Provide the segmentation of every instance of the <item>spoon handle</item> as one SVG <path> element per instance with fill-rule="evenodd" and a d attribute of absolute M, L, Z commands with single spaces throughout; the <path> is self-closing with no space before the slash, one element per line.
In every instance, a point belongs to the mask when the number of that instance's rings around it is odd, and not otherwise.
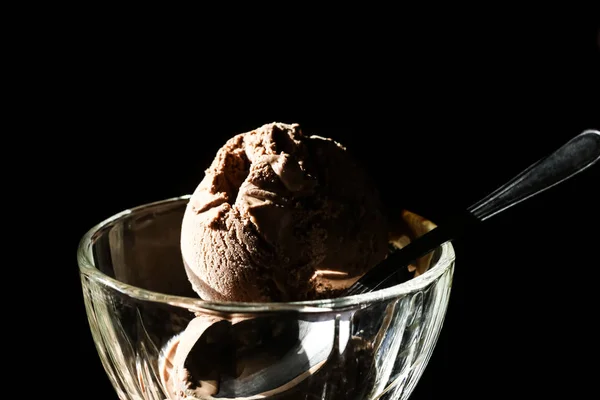
<path fill-rule="evenodd" d="M 600 132 L 595 130 L 586 130 L 572 139 L 548 156 L 535 163 L 508 182 L 477 203 L 468 208 L 469 212 L 475 216 L 478 220 L 483 221 L 512 206 L 521 202 L 554 186 L 593 165 L 600 158 Z"/>
<path fill-rule="evenodd" d="M 459 236 L 466 230 L 519 203 L 560 183 L 593 165 L 600 157 L 600 131 L 594 130 L 586 130 L 572 139 L 548 156 L 535 163 L 499 188 L 461 213 L 453 216 L 445 223 L 416 239 L 403 248 L 391 254 L 383 261 L 368 272 L 352 286 L 343 293 L 344 297 L 373 291 L 397 274 L 408 274 L 405 268 L 401 268 L 416 259 L 430 252 L 438 246 Z"/>

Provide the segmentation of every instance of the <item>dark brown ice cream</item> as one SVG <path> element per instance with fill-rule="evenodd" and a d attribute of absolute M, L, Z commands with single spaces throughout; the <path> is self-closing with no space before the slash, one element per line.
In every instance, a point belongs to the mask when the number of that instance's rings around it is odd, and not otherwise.
<path fill-rule="evenodd" d="M 377 191 L 364 170 L 355 162 L 343 146 L 330 139 L 305 135 L 297 124 L 272 123 L 233 137 L 220 149 L 191 198 L 184 216 L 181 233 L 181 250 L 188 277 L 195 291 L 205 300 L 255 302 L 304 300 L 335 296 L 384 258 L 388 251 L 388 229 Z"/>

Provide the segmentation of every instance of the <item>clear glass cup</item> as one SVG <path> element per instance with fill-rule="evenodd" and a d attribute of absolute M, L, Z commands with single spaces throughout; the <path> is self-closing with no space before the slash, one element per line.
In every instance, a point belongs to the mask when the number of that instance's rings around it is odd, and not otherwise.
<path fill-rule="evenodd" d="M 449 242 L 414 263 L 415 277 L 405 282 L 367 294 L 333 299 L 284 303 L 236 303 L 203 301 L 194 294 L 186 277 L 179 249 L 180 225 L 189 195 L 144 205 L 119 213 L 95 226 L 84 235 L 78 249 L 78 260 L 85 304 L 91 331 L 102 363 L 120 399 L 133 400 L 258 398 L 281 399 L 407 399 L 417 383 L 432 353 L 446 313 L 454 268 L 454 250 Z M 408 230 L 395 238 L 394 244 L 399 247 L 436 226 L 429 221 L 406 211 L 401 218 Z M 185 384 L 179 378 L 186 376 Z"/>

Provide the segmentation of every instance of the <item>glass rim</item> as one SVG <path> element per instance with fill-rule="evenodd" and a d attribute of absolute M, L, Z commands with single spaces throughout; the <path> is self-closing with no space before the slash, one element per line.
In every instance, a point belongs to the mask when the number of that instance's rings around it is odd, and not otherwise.
<path fill-rule="evenodd" d="M 134 299 L 162 303 L 195 311 L 209 311 L 233 313 L 251 313 L 281 311 L 314 312 L 329 312 L 349 307 L 354 307 L 379 301 L 384 301 L 420 290 L 431 284 L 452 266 L 455 260 L 455 251 L 450 241 L 441 245 L 441 254 L 436 263 L 423 274 L 402 283 L 383 289 L 361 294 L 327 299 L 298 301 L 292 302 L 236 302 L 208 301 L 197 298 L 168 294 L 144 289 L 120 281 L 105 274 L 98 269 L 94 263 L 92 251 L 93 238 L 98 231 L 138 211 L 164 204 L 190 200 L 191 195 L 187 194 L 148 203 L 126 209 L 107 218 L 94 226 L 85 233 L 79 242 L 77 250 L 77 260 L 80 273 L 100 283 Z"/>

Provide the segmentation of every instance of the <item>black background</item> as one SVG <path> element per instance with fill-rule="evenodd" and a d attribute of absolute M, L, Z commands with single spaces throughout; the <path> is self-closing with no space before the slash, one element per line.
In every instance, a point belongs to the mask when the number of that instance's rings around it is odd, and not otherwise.
<path fill-rule="evenodd" d="M 367 166 L 381 186 L 385 198 L 437 221 L 474 202 L 585 129 L 600 129 L 600 36 L 594 17 L 584 13 L 574 20 L 534 18 L 489 23 L 485 20 L 401 29 L 390 23 L 368 29 L 352 22 L 323 36 L 296 36 L 277 44 L 277 23 L 267 28 L 264 37 L 248 39 L 242 32 L 223 44 L 220 30 L 191 43 L 174 34 L 168 38 L 132 33 L 127 39 L 105 42 L 102 33 L 82 45 L 81 57 L 74 57 L 67 107 L 59 113 L 65 120 L 65 129 L 76 135 L 68 153 L 67 177 L 74 195 L 69 241 L 62 240 L 72 266 L 62 280 L 69 328 L 67 365 L 73 365 L 94 387 L 88 398 L 117 399 L 100 364 L 87 324 L 74 254 L 79 239 L 94 224 L 127 207 L 192 192 L 218 148 L 231 136 L 273 121 L 300 123 L 306 132 L 329 136 L 341 142 Z M 537 397 L 552 394 L 559 398 L 583 398 L 596 379 L 597 353 L 599 206 L 599 164 L 571 180 L 492 219 L 477 236 L 458 239 L 455 279 L 447 317 L 433 356 L 411 399 L 418 400 L 456 397 L 464 399 Z"/>

